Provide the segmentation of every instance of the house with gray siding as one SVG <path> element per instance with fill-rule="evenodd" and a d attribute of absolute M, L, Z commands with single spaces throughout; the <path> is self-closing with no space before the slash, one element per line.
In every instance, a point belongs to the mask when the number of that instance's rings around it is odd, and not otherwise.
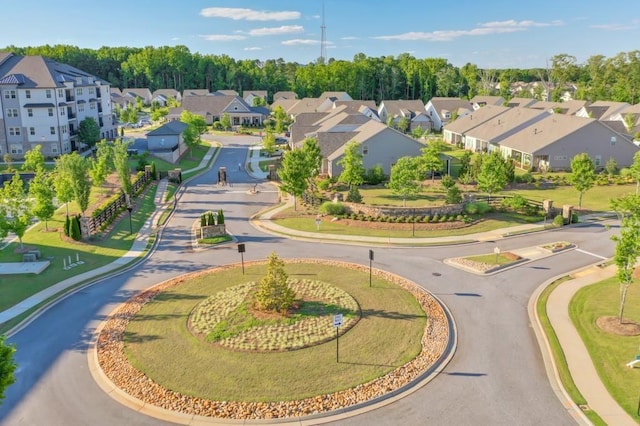
<path fill-rule="evenodd" d="M 546 115 L 543 119 L 531 123 L 517 132 L 500 140 L 499 149 L 505 157 L 514 159 L 518 167 L 538 171 L 549 171 L 570 170 L 571 159 L 577 154 L 586 153 L 592 158 L 597 168 L 602 169 L 610 158 L 615 159 L 619 167 L 627 167 L 633 163 L 633 157 L 639 148 L 633 144 L 630 138 L 615 131 L 599 120 L 559 114 Z"/>
<path fill-rule="evenodd" d="M 480 126 L 491 119 L 507 112 L 509 108 L 501 106 L 488 105 L 459 118 L 452 122 L 446 124 L 443 130 L 443 140 L 447 143 L 464 146 L 466 134 L 471 132 L 474 129 Z"/>
<path fill-rule="evenodd" d="M 146 134 L 149 152 L 153 155 L 171 163 L 175 163 L 179 160 L 180 156 L 186 152 L 187 147 L 184 141 L 183 133 L 188 125 L 178 120 L 172 120 Z"/>
<path fill-rule="evenodd" d="M 445 97 L 432 97 L 425 105 L 425 115 L 429 118 L 430 126 L 429 130 L 441 131 L 444 126 L 455 119 L 466 115 L 472 112 L 473 108 L 470 102 L 459 98 Z"/>

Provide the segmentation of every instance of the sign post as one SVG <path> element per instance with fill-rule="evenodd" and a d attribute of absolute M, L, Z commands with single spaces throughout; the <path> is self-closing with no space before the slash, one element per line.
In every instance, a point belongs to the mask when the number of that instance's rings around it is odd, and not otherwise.
<path fill-rule="evenodd" d="M 374 259 L 374 253 L 372 249 L 369 250 L 370 269 L 370 288 L 372 285 L 372 262 Z"/>
<path fill-rule="evenodd" d="M 242 270 L 243 275 L 245 274 L 244 263 L 243 254 L 245 251 L 245 244 L 243 243 L 241 243 L 237 245 L 238 252 L 241 254 Z"/>
<path fill-rule="evenodd" d="M 495 247 L 494 249 L 495 259 L 494 263 L 497 264 L 498 264 L 498 258 L 501 252 L 499 247 Z"/>
<path fill-rule="evenodd" d="M 315 222 L 318 232 L 320 229 L 321 223 L 321 219 L 319 215 L 317 216 L 316 217 Z"/>
<path fill-rule="evenodd" d="M 339 363 L 339 328 L 343 323 L 343 314 L 335 314 L 333 318 L 333 325 L 336 330 L 336 362 Z"/>

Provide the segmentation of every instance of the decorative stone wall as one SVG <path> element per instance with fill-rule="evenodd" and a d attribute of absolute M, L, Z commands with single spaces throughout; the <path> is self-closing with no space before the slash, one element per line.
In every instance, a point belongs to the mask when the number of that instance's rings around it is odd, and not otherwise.
<path fill-rule="evenodd" d="M 464 210 L 464 204 L 453 204 L 441 206 L 421 207 L 403 207 L 381 206 L 374 206 L 347 202 L 342 204 L 352 213 L 357 214 L 361 214 L 374 217 L 388 216 L 392 217 L 411 216 L 432 216 L 437 213 L 439 216 L 448 215 L 453 215 L 462 214 Z"/>
<path fill-rule="evenodd" d="M 196 230 L 197 234 L 200 239 L 209 238 L 224 235 L 226 234 L 225 224 L 220 224 L 218 225 L 213 225 L 209 226 L 201 227 Z"/>

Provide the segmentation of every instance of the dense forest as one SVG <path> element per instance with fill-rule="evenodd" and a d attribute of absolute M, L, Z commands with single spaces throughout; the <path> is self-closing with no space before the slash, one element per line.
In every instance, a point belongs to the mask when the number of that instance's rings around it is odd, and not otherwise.
<path fill-rule="evenodd" d="M 170 88 L 179 90 L 205 88 L 210 90 L 233 89 L 241 93 L 245 90 L 267 90 L 270 95 L 278 91 L 294 91 L 301 97 L 316 97 L 325 91 L 346 91 L 355 99 L 372 99 L 378 102 L 384 99 L 421 99 L 424 103 L 434 96 L 448 96 L 470 98 L 476 95 L 498 94 L 506 98 L 512 97 L 509 88 L 512 83 L 540 81 L 552 89 L 552 100 L 557 100 L 565 87 L 570 83 L 578 88 L 573 98 L 592 101 L 607 100 L 626 102 L 633 104 L 640 102 L 640 50 L 622 53 L 609 58 L 602 55 L 591 56 L 585 63 L 578 63 L 575 57 L 568 54 L 559 54 L 549 59 L 548 67 L 537 69 L 481 69 L 470 62 L 459 68 L 440 58 L 417 58 L 405 53 L 398 56 L 370 57 L 358 53 L 351 61 L 329 59 L 326 63 L 299 64 L 277 59 L 264 61 L 252 60 L 236 60 L 226 55 L 206 55 L 190 52 L 186 46 L 136 47 L 102 47 L 96 50 L 67 45 L 47 45 L 33 47 L 10 46 L 0 49 L 22 55 L 40 55 L 71 65 L 109 81 L 115 87 L 147 87 L 151 89 Z"/>

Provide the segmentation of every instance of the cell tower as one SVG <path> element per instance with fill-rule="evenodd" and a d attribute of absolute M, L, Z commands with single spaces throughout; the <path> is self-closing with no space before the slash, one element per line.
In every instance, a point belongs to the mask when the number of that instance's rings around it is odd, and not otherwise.
<path fill-rule="evenodd" d="M 326 57 L 327 54 L 326 49 L 326 32 L 325 17 L 325 13 L 324 0 L 322 2 L 322 13 L 321 36 L 321 41 L 320 46 L 321 50 L 320 55 L 320 60 L 323 64 L 326 63 L 327 58 Z"/>

